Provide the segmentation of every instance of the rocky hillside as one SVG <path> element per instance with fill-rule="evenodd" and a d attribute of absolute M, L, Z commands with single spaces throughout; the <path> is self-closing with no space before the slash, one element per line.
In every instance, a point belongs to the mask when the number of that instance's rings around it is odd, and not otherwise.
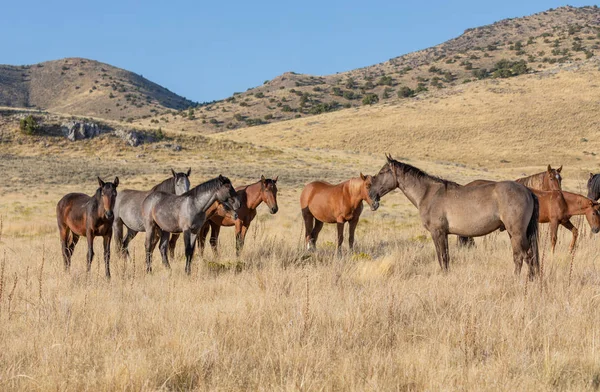
<path fill-rule="evenodd" d="M 0 106 L 34 108 L 65 114 L 89 116 L 107 119 L 124 121 L 143 118 L 167 110 L 179 110 L 194 106 L 193 102 L 177 95 L 137 74 L 99 62 L 80 58 L 69 58 L 26 66 L 0 65 Z"/>
<path fill-rule="evenodd" d="M 424 97 L 431 92 L 481 79 L 499 79 L 540 72 L 548 72 L 556 67 L 586 62 L 600 52 L 600 10 L 597 6 L 576 8 L 567 6 L 520 18 L 506 19 L 487 26 L 467 29 L 461 36 L 430 48 L 404 55 L 376 65 L 328 76 L 314 76 L 288 72 L 247 91 L 235 93 L 227 99 L 207 104 L 197 105 L 133 73 L 94 61 L 82 59 L 64 59 L 31 66 L 0 66 L 0 106 L 41 108 L 53 112 L 129 122 L 144 128 L 186 130 L 210 133 L 308 116 L 348 108 Z"/>

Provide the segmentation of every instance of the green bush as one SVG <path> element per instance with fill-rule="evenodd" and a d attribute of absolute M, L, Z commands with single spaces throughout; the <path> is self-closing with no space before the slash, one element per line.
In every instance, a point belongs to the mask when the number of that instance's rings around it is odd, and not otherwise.
<path fill-rule="evenodd" d="M 405 98 L 412 97 L 415 95 L 415 91 L 405 85 L 398 90 L 398 94 L 397 92 L 399 98 Z"/>
<path fill-rule="evenodd" d="M 392 86 L 393 82 L 393 80 L 391 76 L 387 76 L 383 75 L 379 80 L 377 84 L 382 86 L 384 85 L 388 86 Z"/>
<path fill-rule="evenodd" d="M 37 122 L 33 116 L 31 115 L 30 115 L 20 120 L 20 131 L 25 134 L 30 135 L 36 134 L 39 129 L 39 126 Z"/>
<path fill-rule="evenodd" d="M 363 105 L 371 105 L 378 102 L 379 101 L 379 97 L 376 94 L 370 93 L 364 96 L 362 101 Z"/>

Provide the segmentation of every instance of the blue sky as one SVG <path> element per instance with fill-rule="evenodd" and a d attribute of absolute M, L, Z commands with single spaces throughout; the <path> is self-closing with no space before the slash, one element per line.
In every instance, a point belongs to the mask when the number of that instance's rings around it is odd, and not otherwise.
<path fill-rule="evenodd" d="M 108 63 L 140 74 L 190 99 L 201 102 L 228 97 L 234 92 L 256 86 L 286 71 L 322 75 L 335 73 L 378 63 L 403 54 L 435 45 L 461 34 L 465 29 L 491 23 L 505 18 L 523 16 L 565 5 L 561 2 L 532 0 L 522 1 L 505 0 L 501 2 L 475 1 L 336 1 L 185 1 L 47 1 L 7 1 L 0 12 L 0 64 L 30 64 L 67 57 L 84 57 Z M 571 6 L 593 5 L 593 3 L 569 2 Z"/>

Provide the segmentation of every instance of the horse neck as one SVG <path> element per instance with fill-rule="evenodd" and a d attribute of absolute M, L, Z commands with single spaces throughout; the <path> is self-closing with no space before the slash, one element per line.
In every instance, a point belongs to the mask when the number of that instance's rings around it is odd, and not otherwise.
<path fill-rule="evenodd" d="M 343 187 L 349 196 L 352 204 L 355 209 L 363 200 L 367 200 L 363 196 L 363 180 L 358 178 L 354 178 L 344 182 Z"/>
<path fill-rule="evenodd" d="M 415 207 L 419 208 L 422 201 L 432 187 L 438 187 L 443 184 L 439 182 L 439 180 L 434 179 L 426 175 L 419 177 L 409 173 L 408 173 L 398 175 L 398 186 L 400 189 Z"/>
<path fill-rule="evenodd" d="M 567 206 L 568 214 L 572 216 L 579 215 L 584 215 L 590 207 L 588 202 L 589 198 L 570 192 L 562 191 L 562 194 L 566 202 Z"/>
<path fill-rule="evenodd" d="M 196 187 L 193 192 L 184 196 L 191 198 L 196 208 L 197 209 L 203 212 L 205 212 L 214 204 L 217 199 L 217 196 L 215 190 L 201 192 Z"/>
<path fill-rule="evenodd" d="M 154 186 L 151 190 L 152 191 L 160 191 L 168 193 L 175 193 L 175 177 L 171 177 Z"/>
<path fill-rule="evenodd" d="M 260 181 L 250 185 L 245 188 L 242 193 L 245 194 L 246 203 L 246 207 L 253 210 L 257 208 L 262 202 L 262 186 Z M 239 201 L 243 202 L 242 200 Z"/>
<path fill-rule="evenodd" d="M 520 183 L 525 186 L 531 188 L 539 189 L 544 190 L 552 190 L 550 189 L 544 189 L 544 181 L 545 172 L 541 172 L 533 175 L 517 179 L 516 182 Z"/>

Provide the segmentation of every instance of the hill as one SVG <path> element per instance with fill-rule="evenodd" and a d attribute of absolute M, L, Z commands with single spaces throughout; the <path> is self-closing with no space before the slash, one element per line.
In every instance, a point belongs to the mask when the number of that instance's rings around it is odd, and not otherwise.
<path fill-rule="evenodd" d="M 68 58 L 27 66 L 0 65 L 0 106 L 34 108 L 70 115 L 90 116 L 107 119 L 124 121 L 149 117 L 153 114 L 167 110 L 178 110 L 194 106 L 193 102 L 177 95 L 165 88 L 146 79 L 142 76 L 101 62 L 79 58 Z"/>

